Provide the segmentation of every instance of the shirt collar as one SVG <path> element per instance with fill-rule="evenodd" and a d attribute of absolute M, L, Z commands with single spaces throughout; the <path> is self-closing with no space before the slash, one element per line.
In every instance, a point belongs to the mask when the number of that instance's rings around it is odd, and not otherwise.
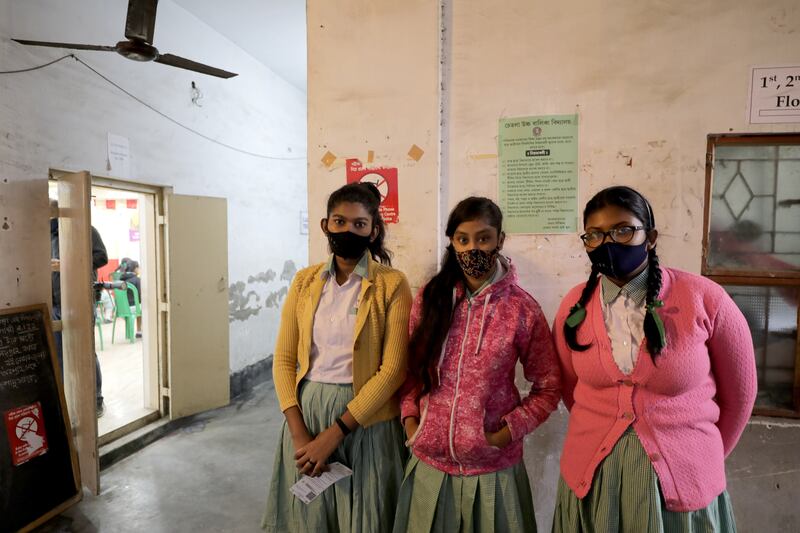
<path fill-rule="evenodd" d="M 368 278 L 368 268 L 370 256 L 370 251 L 366 250 L 355 267 L 352 274 L 358 275 L 363 279 Z M 335 276 L 335 267 L 334 256 L 332 253 L 328 259 L 325 266 L 319 276 L 324 279 L 326 278 Z"/>
<path fill-rule="evenodd" d="M 646 298 L 649 266 L 627 283 L 621 287 L 617 285 L 605 276 L 601 276 L 602 296 L 603 303 L 607 305 L 612 303 L 618 297 L 620 293 L 625 293 L 638 305 L 642 304 Z"/>

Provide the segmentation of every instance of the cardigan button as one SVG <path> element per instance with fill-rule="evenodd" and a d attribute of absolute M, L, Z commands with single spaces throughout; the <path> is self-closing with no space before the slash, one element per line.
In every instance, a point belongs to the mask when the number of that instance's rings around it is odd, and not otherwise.
<path fill-rule="evenodd" d="M 585 487 L 587 485 L 586 481 L 581 481 L 580 484 L 581 487 Z"/>
<path fill-rule="evenodd" d="M 634 386 L 634 382 L 630 379 L 626 379 L 622 381 L 623 385 L 627 386 L 632 387 Z"/>
<path fill-rule="evenodd" d="M 652 462 L 657 462 L 661 460 L 661 455 L 658 453 L 654 453 L 650 455 L 650 458 Z"/>
<path fill-rule="evenodd" d="M 633 420 L 635 417 L 633 413 L 630 412 L 626 412 L 621 415 L 622 420 L 623 419 L 628 420 Z"/>

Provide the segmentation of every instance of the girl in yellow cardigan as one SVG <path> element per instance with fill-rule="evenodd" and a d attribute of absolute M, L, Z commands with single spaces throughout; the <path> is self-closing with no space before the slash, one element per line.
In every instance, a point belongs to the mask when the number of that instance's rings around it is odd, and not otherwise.
<path fill-rule="evenodd" d="M 398 420 L 399 406 L 396 391 L 405 379 L 409 315 L 412 298 L 405 275 L 391 268 L 390 254 L 384 247 L 385 227 L 379 213 L 380 193 L 372 184 L 347 184 L 330 195 L 321 227 L 328 239 L 332 254 L 327 262 L 304 269 L 296 274 L 283 308 L 279 335 L 274 355 L 273 376 L 280 407 L 286 418 L 281 430 L 262 527 L 269 532 L 336 532 L 367 533 L 391 531 L 406 458 L 403 432 Z M 344 463 L 354 474 L 334 484 L 306 505 L 288 490 L 303 474 L 318 476 L 333 462 Z"/>

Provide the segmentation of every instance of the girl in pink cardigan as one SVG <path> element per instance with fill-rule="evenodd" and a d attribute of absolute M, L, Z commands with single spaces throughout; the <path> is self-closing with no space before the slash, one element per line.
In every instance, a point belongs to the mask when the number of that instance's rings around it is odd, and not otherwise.
<path fill-rule="evenodd" d="M 561 471 L 553 527 L 553 532 L 733 532 L 736 527 L 725 480 L 724 459 L 733 450 L 749 418 L 756 394 L 756 373 L 751 335 L 744 317 L 724 289 L 708 279 L 674 269 L 660 267 L 656 251 L 657 234 L 652 208 L 642 195 L 629 187 L 611 187 L 596 194 L 587 204 L 583 215 L 585 232 L 581 237 L 593 266 L 588 282 L 572 289 L 563 300 L 554 323 L 554 335 L 561 365 L 563 401 L 571 413 L 561 461 Z"/>
<path fill-rule="evenodd" d="M 538 303 L 518 285 L 514 266 L 500 252 L 504 239 L 501 210 L 488 198 L 471 197 L 459 202 L 450 215 L 445 233 L 450 240 L 441 269 L 417 296 L 412 307 L 410 323 L 409 368 L 401 399 L 401 415 L 413 454 L 401 487 L 394 532 L 535 532 L 536 526 L 528 477 L 523 460 L 523 438 L 545 420 L 558 405 L 560 388 L 559 371 L 550 330 Z M 522 397 L 514 381 L 517 362 L 521 362 L 525 378 L 532 383 L 530 393 Z"/>

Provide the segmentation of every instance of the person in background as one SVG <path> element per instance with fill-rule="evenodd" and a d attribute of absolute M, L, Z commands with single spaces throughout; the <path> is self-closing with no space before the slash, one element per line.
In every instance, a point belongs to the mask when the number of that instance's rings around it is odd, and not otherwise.
<path fill-rule="evenodd" d="M 563 299 L 553 327 L 562 370 L 562 395 L 570 416 L 560 464 L 561 470 L 552 530 L 556 533 L 629 533 L 700 532 L 733 533 L 736 529 L 730 498 L 726 490 L 725 459 L 736 445 L 750 417 L 756 394 L 756 373 L 753 344 L 746 320 L 723 288 L 707 278 L 660 265 L 656 250 L 658 233 L 652 208 L 644 196 L 630 187 L 618 186 L 599 191 L 587 204 L 583 212 L 584 234 L 580 236 L 593 267 L 588 281 L 572 289 Z"/>
<path fill-rule="evenodd" d="M 50 218 L 51 264 L 53 271 L 51 276 L 52 290 L 52 320 L 62 320 L 60 272 L 57 270 L 60 266 L 59 225 L 58 218 Z M 91 230 L 92 260 L 92 283 L 98 280 L 97 270 L 108 263 L 108 257 L 106 249 L 99 232 L 92 225 Z M 97 417 L 102 417 L 105 412 L 105 406 L 102 391 L 102 373 L 96 352 L 94 353 L 96 372 L 96 409 Z M 54 334 L 59 364 L 63 373 L 63 341 L 61 331 Z M 92 287 L 86 287 L 93 292 L 94 302 L 99 301 L 101 297 L 100 292 Z M 58 209 L 58 201 L 51 198 L 50 203 L 51 209 Z M 93 308 L 92 313 L 92 324 L 94 324 L 95 313 Z"/>
<path fill-rule="evenodd" d="M 119 280 L 129 283 L 135 287 L 140 305 L 142 300 L 141 285 L 141 280 L 139 274 L 139 262 L 125 256 L 117 269 L 120 273 Z M 142 338 L 142 317 L 140 313 L 136 317 L 136 338 Z M 133 290 L 127 289 L 127 297 L 129 306 L 134 307 L 136 303 L 136 298 Z"/>

